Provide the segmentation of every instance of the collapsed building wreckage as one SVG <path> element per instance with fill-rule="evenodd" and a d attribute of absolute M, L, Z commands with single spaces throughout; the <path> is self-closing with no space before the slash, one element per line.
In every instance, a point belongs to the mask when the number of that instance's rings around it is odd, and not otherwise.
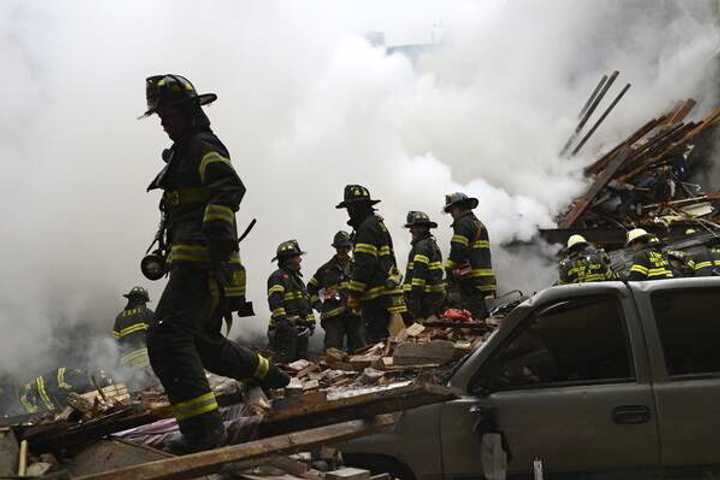
<path fill-rule="evenodd" d="M 260 389 L 243 386 L 233 380 L 210 376 L 230 434 L 228 447 L 176 458 L 157 449 L 178 428 L 164 394 L 153 388 L 132 392 L 119 383 L 80 395 L 70 394 L 63 407 L 22 417 L 6 418 L 0 430 L 0 475 L 24 475 L 63 478 L 193 478 L 216 473 L 253 480 L 284 473 L 284 479 L 381 480 L 390 476 L 360 470 L 342 469 L 342 454 L 326 445 L 370 434 L 394 425 L 397 412 L 455 398 L 455 393 L 445 387 L 446 376 L 466 355 L 481 346 L 506 313 L 522 298 L 522 293 L 481 323 L 455 310 L 440 318 L 397 331 L 386 341 L 349 354 L 332 348 L 316 361 L 299 360 L 284 367 L 294 377 L 289 386 L 266 397 Z M 586 193 L 575 201 L 558 220 L 558 229 L 540 231 L 543 238 L 552 243 L 564 243 L 574 232 L 609 250 L 616 272 L 626 269 L 631 255 L 623 248 L 627 230 L 637 227 L 647 228 L 669 245 L 689 251 L 714 239 L 720 226 L 716 204 L 720 196 L 690 182 L 691 173 L 705 167 L 713 128 L 720 120 L 720 109 L 715 109 L 700 120 L 687 120 L 698 104 L 689 98 L 649 121 L 584 169 L 590 184 Z M 582 131 L 619 74 L 604 76 L 580 112 L 578 125 L 562 149 L 562 156 L 575 156 L 630 89 L 627 83 L 585 135 Z M 690 237 L 684 232 L 693 226 L 698 232 Z"/>
<path fill-rule="evenodd" d="M 642 228 L 655 235 L 665 247 L 694 254 L 697 247 L 713 242 L 720 232 L 719 191 L 706 191 L 700 184 L 691 181 L 712 168 L 712 155 L 715 128 L 720 120 L 720 108 L 713 109 L 702 118 L 695 120 L 688 120 L 699 104 L 692 98 L 676 102 L 667 112 L 649 120 L 622 141 L 584 168 L 584 173 L 589 182 L 586 192 L 572 203 L 566 212 L 557 218 L 557 228 L 540 230 L 541 237 L 550 243 L 564 244 L 571 235 L 578 234 L 609 251 L 613 270 L 623 279 L 633 255 L 625 246 L 628 231 L 634 228 Z M 584 126 L 618 74 L 617 70 L 609 76 L 603 77 L 581 111 L 579 123 L 562 150 L 561 156 L 575 156 L 629 89 L 631 85 L 627 83 L 601 116 L 571 151 L 572 145 L 579 137 Z"/>
<path fill-rule="evenodd" d="M 332 349 L 316 361 L 299 360 L 283 367 L 294 377 L 285 389 L 270 392 L 269 399 L 261 389 L 240 385 L 237 381 L 210 375 L 212 386 L 221 405 L 229 434 L 229 447 L 182 457 L 172 457 L 157 449 L 177 428 L 169 404 L 162 392 L 152 389 L 129 393 L 124 385 L 117 384 L 80 395 L 71 394 L 64 408 L 6 420 L 0 430 L 0 475 L 45 474 L 70 478 L 195 478 L 205 474 L 223 472 L 250 479 L 262 478 L 252 469 L 261 465 L 307 479 L 343 479 L 342 456 L 333 449 L 316 447 L 373 433 L 393 425 L 396 412 L 455 398 L 455 394 L 444 386 L 446 376 L 462 358 L 482 344 L 498 324 L 504 311 L 498 308 L 496 317 L 480 323 L 461 311 L 449 311 L 447 316 L 422 325 L 417 323 L 395 332 L 387 341 L 368 346 L 352 354 Z M 369 472 L 355 471 L 357 480 L 370 479 Z M 289 458 L 281 456 L 312 449 L 312 455 L 306 454 Z"/>

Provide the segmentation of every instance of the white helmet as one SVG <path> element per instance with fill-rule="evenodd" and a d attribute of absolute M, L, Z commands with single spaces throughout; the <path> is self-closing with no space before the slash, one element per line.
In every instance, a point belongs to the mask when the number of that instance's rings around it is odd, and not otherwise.
<path fill-rule="evenodd" d="M 649 233 L 644 229 L 640 228 L 636 228 L 628 232 L 626 245 L 629 245 L 636 240 L 649 236 Z"/>
<path fill-rule="evenodd" d="M 583 236 L 578 234 L 575 234 L 570 236 L 567 242 L 567 249 L 570 249 L 575 246 L 581 244 L 588 244 L 587 240 Z"/>

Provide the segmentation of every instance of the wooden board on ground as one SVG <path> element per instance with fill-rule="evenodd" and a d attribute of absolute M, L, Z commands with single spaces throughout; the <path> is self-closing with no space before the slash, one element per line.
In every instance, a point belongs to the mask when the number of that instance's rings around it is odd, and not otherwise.
<path fill-rule="evenodd" d="M 0 432 L 0 476 L 7 477 L 15 476 L 17 472 L 19 449 L 19 444 L 13 432 L 8 428 L 4 427 Z"/>
<path fill-rule="evenodd" d="M 235 462 L 261 459 L 272 456 L 305 450 L 328 443 L 344 441 L 380 431 L 394 424 L 395 420 L 392 416 L 384 415 L 369 420 L 356 420 L 295 433 L 245 443 L 238 445 L 172 458 L 165 459 L 94 475 L 79 477 L 75 480 L 124 480 L 130 478 L 138 480 L 189 479 L 202 475 L 219 472 L 224 465 Z"/>
<path fill-rule="evenodd" d="M 15 432 L 19 439 L 25 439 L 29 441 L 31 450 L 35 453 L 40 453 L 50 451 L 61 451 L 80 447 L 91 444 L 97 440 L 113 433 L 147 424 L 158 420 L 171 417 L 172 413 L 169 403 L 165 402 L 150 410 L 131 406 L 83 423 L 76 423 L 64 421 L 41 425 L 15 428 Z M 223 406 L 239 403 L 243 398 L 237 393 L 230 394 L 221 394 L 216 396 L 218 403 Z"/>
<path fill-rule="evenodd" d="M 441 365 L 452 361 L 455 357 L 455 347 L 453 342 L 444 340 L 435 340 L 428 343 L 412 343 L 410 342 L 398 344 L 393 353 L 393 365 L 397 366 L 417 364 L 429 364 L 436 363 Z"/>
<path fill-rule="evenodd" d="M 369 480 L 371 476 L 370 471 L 368 470 L 350 467 L 345 467 L 340 469 L 328 472 L 327 472 L 325 476 L 326 480 Z"/>
<path fill-rule="evenodd" d="M 290 404 L 284 409 L 271 412 L 259 426 L 259 434 L 263 437 L 350 420 L 358 418 L 369 418 L 376 415 L 393 412 L 398 412 L 456 398 L 455 394 L 445 387 L 428 383 L 409 383 L 399 386 L 375 387 L 368 389 L 368 393 L 362 393 L 357 395 L 333 399 L 331 395 L 328 401 L 320 403 L 296 403 Z"/>

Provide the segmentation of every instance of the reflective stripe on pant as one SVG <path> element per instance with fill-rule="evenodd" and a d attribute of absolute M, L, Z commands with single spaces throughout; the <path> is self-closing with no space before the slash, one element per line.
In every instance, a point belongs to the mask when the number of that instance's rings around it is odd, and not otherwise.
<path fill-rule="evenodd" d="M 120 364 L 125 367 L 138 368 L 143 368 L 149 366 L 149 361 L 148 352 L 147 348 L 144 347 L 131 351 L 121 356 L 120 360 Z"/>
<path fill-rule="evenodd" d="M 228 340 L 221 335 L 222 320 L 218 307 L 218 298 L 211 293 L 209 275 L 206 269 L 196 265 L 180 264 L 173 266 L 168 283 L 159 302 L 154 321 L 148 330 L 147 345 L 150 362 L 155 373 L 162 383 L 175 410 L 181 431 L 185 433 L 193 428 L 212 428 L 220 423 L 216 402 L 209 399 L 210 390 L 204 370 L 243 381 L 253 376 L 258 369 L 259 358 L 255 353 Z"/>

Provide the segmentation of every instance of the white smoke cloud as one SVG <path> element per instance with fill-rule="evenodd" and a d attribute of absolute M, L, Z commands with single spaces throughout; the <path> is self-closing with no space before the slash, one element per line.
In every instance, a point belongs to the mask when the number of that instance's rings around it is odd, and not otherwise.
<path fill-rule="evenodd" d="M 500 249 L 500 243 L 531 240 L 538 227 L 553 227 L 553 216 L 584 187 L 579 171 L 601 150 L 677 99 L 706 93 L 701 82 L 718 41 L 709 2 L 443 1 L 381 2 L 214 2 L 202 7 L 192 1 L 48 2 L 24 1 L 0 3 L 0 48 L 6 102 L 0 115 L 0 152 L 4 167 L 0 182 L 4 197 L 0 210 L 5 247 L 0 254 L 4 274 L 0 284 L 0 327 L 7 336 L 0 353 L 3 368 L 32 370 L 54 366 L 52 333 L 88 324 L 73 341 L 80 349 L 95 334 L 109 332 L 114 317 L 124 304 L 120 294 L 136 284 L 147 286 L 156 302 L 164 282 L 149 283 L 140 276 L 138 263 L 156 228 L 158 195 L 143 192 L 161 166 L 160 151 L 169 144 L 156 119 L 135 121 L 144 108 L 144 77 L 169 72 L 187 75 L 201 91 L 218 91 L 219 101 L 207 110 L 216 132 L 226 144 L 249 191 L 237 217 L 241 225 L 258 216 L 259 224 L 240 249 L 249 273 L 248 294 L 259 316 L 236 323 L 235 333 L 262 334 L 266 324 L 265 282 L 274 267 L 270 262 L 278 242 L 295 237 L 308 252 L 303 268 L 307 277 L 331 255 L 331 236 L 346 224 L 345 212 L 334 209 L 347 182 L 368 185 L 393 234 L 402 267 L 408 250 L 408 233 L 401 228 L 408 209 L 426 210 L 440 225 L 436 236 L 447 253 L 450 219 L 439 214 L 445 193 L 462 190 L 481 199 L 477 213 L 489 227 L 501 289 L 539 289 L 553 280 L 554 266 L 541 256 Z M 634 87 L 577 160 L 560 159 L 556 154 L 574 125 L 576 113 L 602 73 L 621 69 L 619 82 L 630 81 Z M 390 43 L 427 42 L 439 20 L 445 28 L 444 43 L 414 65 L 403 55 L 387 55 L 363 41 L 363 32 L 382 29 Z"/>

